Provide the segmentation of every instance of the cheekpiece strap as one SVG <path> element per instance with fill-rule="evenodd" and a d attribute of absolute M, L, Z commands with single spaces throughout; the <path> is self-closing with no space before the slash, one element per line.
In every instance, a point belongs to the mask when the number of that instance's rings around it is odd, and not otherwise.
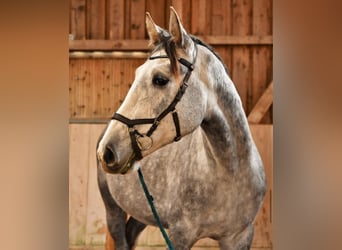
<path fill-rule="evenodd" d="M 172 113 L 172 115 L 176 131 L 176 138 L 175 136 L 174 141 L 179 141 L 181 139 L 181 135 L 179 121 L 178 115 L 175 109 Z"/>

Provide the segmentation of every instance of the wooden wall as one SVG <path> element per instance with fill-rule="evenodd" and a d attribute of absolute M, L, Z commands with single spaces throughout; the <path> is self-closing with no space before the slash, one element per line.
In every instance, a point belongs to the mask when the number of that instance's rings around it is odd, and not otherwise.
<path fill-rule="evenodd" d="M 70 84 L 69 88 L 70 116 L 72 118 L 90 118 L 93 120 L 97 118 L 108 118 L 119 106 L 125 97 L 133 80 L 135 67 L 136 68 L 146 60 L 144 59 L 129 59 L 123 58 L 121 59 L 70 59 L 69 68 L 70 73 L 69 78 Z"/>
<path fill-rule="evenodd" d="M 108 117 L 117 109 L 132 82 L 135 68 L 144 62 L 146 55 L 133 56 L 126 51 L 142 51 L 146 52 L 148 43 L 145 28 L 145 11 L 149 11 L 157 24 L 163 27 L 168 27 L 169 6 L 173 5 L 178 12 L 186 29 L 191 33 L 200 37 L 213 46 L 223 59 L 237 88 L 242 100 L 247 116 L 272 81 L 272 0 L 194 0 L 190 1 L 162 0 L 70 0 L 70 7 L 70 118 L 75 120 L 80 119 L 100 119 Z M 100 55 L 89 54 L 89 51 L 125 51 L 119 56 L 99 59 Z M 272 108 L 263 116 L 262 123 L 272 123 Z M 74 51 L 88 51 L 82 57 Z"/>

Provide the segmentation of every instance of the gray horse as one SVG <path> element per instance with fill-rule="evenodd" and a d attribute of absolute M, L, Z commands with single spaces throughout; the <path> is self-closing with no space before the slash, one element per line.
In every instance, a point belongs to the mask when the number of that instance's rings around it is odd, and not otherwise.
<path fill-rule="evenodd" d="M 207 237 L 218 241 L 220 249 L 250 249 L 253 238 L 253 222 L 262 203 L 266 188 L 264 169 L 260 156 L 252 138 L 240 99 L 223 63 L 211 48 L 185 31 L 175 10 L 171 7 L 169 30 L 165 30 L 156 25 L 147 12 L 146 25 L 152 47 L 151 57 L 137 69 L 135 79 L 124 101 L 100 138 L 97 147 L 98 171 L 98 183 L 106 209 L 107 222 L 110 233 L 115 242 L 115 248 L 121 250 L 132 249 L 138 236 L 147 225 L 156 225 L 155 221 L 134 169 L 141 167 L 163 225 L 169 229 L 169 235 L 175 249 L 190 249 L 199 239 Z M 131 215 L 126 222 L 127 214 Z"/>

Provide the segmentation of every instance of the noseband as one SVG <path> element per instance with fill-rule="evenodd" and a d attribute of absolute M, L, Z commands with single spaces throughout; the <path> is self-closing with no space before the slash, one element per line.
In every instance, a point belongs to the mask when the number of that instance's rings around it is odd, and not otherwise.
<path fill-rule="evenodd" d="M 176 109 L 175 109 L 177 104 L 181 99 L 185 92 L 188 86 L 188 81 L 193 70 L 197 55 L 197 48 L 195 44 L 196 53 L 192 64 L 187 60 L 183 58 L 178 58 L 178 62 L 187 67 L 187 71 L 179 88 L 173 100 L 165 110 L 161 112 L 158 116 L 154 118 L 140 119 L 130 119 L 116 112 L 111 119 L 117 120 L 127 125 L 130 136 L 131 142 L 132 147 L 135 155 L 133 159 L 138 160 L 143 159 L 141 151 L 147 150 L 152 147 L 153 142 L 151 136 L 158 126 L 161 120 L 166 117 L 170 112 L 172 115 L 176 131 L 176 135 L 173 141 L 177 141 L 181 139 L 181 135 L 178 115 Z M 144 124 L 152 124 L 147 133 L 145 134 L 140 133 L 135 127 L 135 125 L 142 125 Z M 161 56 L 149 57 L 149 60 L 168 58 L 167 54 Z M 144 146 L 144 141 L 148 143 Z"/>

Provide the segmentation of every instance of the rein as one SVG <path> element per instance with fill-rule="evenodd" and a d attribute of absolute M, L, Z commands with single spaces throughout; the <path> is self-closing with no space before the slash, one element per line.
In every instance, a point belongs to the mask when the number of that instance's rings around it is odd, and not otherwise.
<path fill-rule="evenodd" d="M 166 232 L 163 227 L 159 217 L 156 209 L 153 202 L 153 198 L 150 193 L 144 180 L 144 178 L 140 168 L 138 170 L 138 174 L 140 182 L 144 191 L 146 198 L 149 204 L 154 217 L 159 228 L 167 245 L 169 249 L 170 250 L 174 250 L 174 248 Z"/>
<path fill-rule="evenodd" d="M 136 119 L 130 119 L 118 113 L 115 113 L 112 118 L 121 122 L 125 124 L 128 128 L 130 136 L 132 148 L 134 152 L 132 154 L 132 161 L 143 159 L 141 151 L 147 150 L 152 147 L 153 141 L 151 137 L 153 133 L 157 128 L 161 120 L 166 117 L 170 112 L 172 115 L 176 131 L 176 135 L 173 141 L 178 141 L 181 139 L 181 135 L 178 115 L 176 110 L 176 106 L 183 96 L 188 86 L 188 81 L 193 70 L 194 66 L 197 56 L 197 48 L 195 44 L 196 53 L 192 63 L 183 58 L 179 58 L 178 62 L 185 66 L 188 69 L 183 79 L 182 83 L 177 92 L 173 100 L 165 110 L 159 114 L 156 118 Z M 140 167 L 139 166 L 138 173 L 139 179 L 155 220 L 160 230 L 169 249 L 170 250 L 175 250 L 168 236 L 163 227 L 153 202 L 153 198 L 150 193 L 144 180 Z M 135 127 L 135 125 L 141 125 L 143 124 L 152 124 L 147 133 L 145 134 L 139 132 Z M 149 60 L 168 58 L 168 56 L 164 55 L 162 56 L 149 57 Z M 140 140 L 143 138 L 149 138 L 148 144 L 146 145 Z"/>

